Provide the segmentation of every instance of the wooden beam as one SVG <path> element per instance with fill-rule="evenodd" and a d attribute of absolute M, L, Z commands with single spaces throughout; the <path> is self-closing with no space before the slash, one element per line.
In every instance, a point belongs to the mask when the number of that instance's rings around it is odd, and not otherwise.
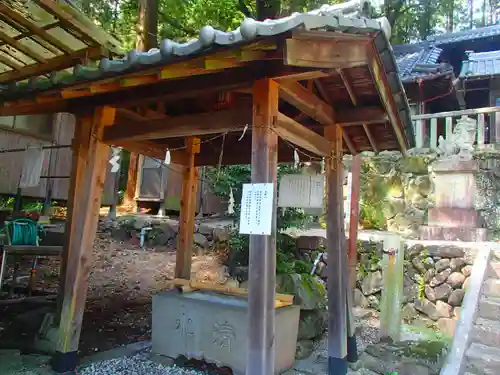
<path fill-rule="evenodd" d="M 255 82 L 253 96 L 254 115 L 252 133 L 251 179 L 252 183 L 274 183 L 274 203 L 272 209 L 272 222 L 271 235 L 249 235 L 249 268 L 248 326 L 253 328 L 249 331 L 246 374 L 273 374 L 275 369 L 275 310 L 276 268 L 276 218 L 277 184 L 277 158 L 278 138 L 272 127 L 278 115 L 279 87 L 277 83 L 268 79 L 264 79 Z"/>
<path fill-rule="evenodd" d="M 347 110 L 341 110 L 337 111 L 336 116 L 336 121 L 338 125 L 343 127 L 350 126 L 361 126 L 364 124 L 379 124 L 388 122 L 388 117 L 383 109 L 379 107 L 359 107 L 359 108 Z"/>
<path fill-rule="evenodd" d="M 405 153 L 409 145 L 409 143 L 402 130 L 402 124 L 396 106 L 389 84 L 386 73 L 385 73 L 376 48 L 372 43 L 369 60 L 369 67 L 378 91 L 382 102 L 384 105 L 397 140 L 402 153 Z"/>
<path fill-rule="evenodd" d="M 342 80 L 345 87 L 354 106 L 357 106 L 357 98 L 349 78 L 347 76 L 343 69 L 337 69 L 337 71 Z"/>
<path fill-rule="evenodd" d="M 44 29 L 37 26 L 22 15 L 16 11 L 4 4 L 0 4 L 0 14 L 7 17 L 13 21 L 24 27 L 34 34 L 38 36 L 52 45 L 56 47 L 61 51 L 70 54 L 74 52 L 71 48 L 63 43 L 57 38 L 51 35 L 46 31 Z"/>
<path fill-rule="evenodd" d="M 369 129 L 368 125 L 364 124 L 363 123 L 363 128 L 365 132 L 371 146 L 375 153 L 378 153 L 379 151 L 378 147 L 376 144 L 376 143 L 375 139 L 371 133 L 370 129 Z"/>
<path fill-rule="evenodd" d="M 351 155 L 356 155 L 357 153 L 356 149 L 352 141 L 349 136 L 345 131 L 345 130 L 341 128 L 342 130 L 342 136 L 345 143 Z"/>
<path fill-rule="evenodd" d="M 4 83 L 12 81 L 17 81 L 34 76 L 36 76 L 50 73 L 57 70 L 62 70 L 68 68 L 85 59 L 94 59 L 106 55 L 104 51 L 99 47 L 92 47 L 87 49 L 74 52 L 70 55 L 66 55 L 55 57 L 50 59 L 44 64 L 34 64 L 22 67 L 15 72 L 7 72 L 0 74 L 0 83 Z"/>
<path fill-rule="evenodd" d="M 177 248 L 176 253 L 175 278 L 191 279 L 191 270 L 193 247 L 194 220 L 196 207 L 198 179 L 198 171 L 195 165 L 195 155 L 200 152 L 200 139 L 195 137 L 188 137 L 186 140 L 186 152 L 188 160 L 184 174 L 181 197 L 180 208 L 180 217 Z"/>
<path fill-rule="evenodd" d="M 238 106 L 235 108 L 203 113 L 200 114 L 166 117 L 159 119 L 142 121 L 139 127 L 137 123 L 132 123 L 114 126 L 105 130 L 105 142 L 111 142 L 123 140 L 128 141 L 138 141 L 156 139 L 201 135 L 227 132 L 232 131 L 241 131 L 246 124 L 250 124 L 252 119 L 251 108 L 248 106 Z"/>
<path fill-rule="evenodd" d="M 284 60 L 286 65 L 314 68 L 325 68 L 330 69 L 356 67 L 367 64 L 367 45 L 366 41 L 347 40 L 343 41 L 337 41 L 314 38 L 316 39 L 286 39 L 285 54 Z"/>
<path fill-rule="evenodd" d="M 307 128 L 301 124 L 281 113 L 278 113 L 278 123 L 277 121 L 276 131 L 280 137 L 308 151 L 320 156 L 329 156 L 332 148 L 332 143 L 319 134 Z"/>
<path fill-rule="evenodd" d="M 325 137 L 334 143 L 331 158 L 327 159 L 326 168 L 327 214 L 327 240 L 328 262 L 327 272 L 328 314 L 328 362 L 330 368 L 334 367 L 337 374 L 347 374 L 347 307 L 347 281 L 344 276 L 348 266 L 347 259 L 347 253 L 344 248 L 345 236 L 344 232 L 343 191 L 342 141 L 342 129 L 336 125 L 325 126 Z"/>
<path fill-rule="evenodd" d="M 2 63 L 7 66 L 8 66 L 16 71 L 20 71 L 24 66 L 20 64 L 13 58 L 9 58 L 3 55 L 0 55 L 0 63 Z M 2 73 L 5 74 L 9 74 L 7 73 Z"/>
<path fill-rule="evenodd" d="M 326 103 L 298 82 L 282 82 L 280 85 L 280 97 L 320 123 L 326 125 L 335 123 L 335 114 L 333 108 Z"/>
<path fill-rule="evenodd" d="M 68 246 L 64 252 L 65 262 L 63 287 L 60 292 L 63 297 L 59 326 L 59 337 L 56 354 L 53 363 L 54 370 L 59 373 L 63 373 L 73 371 L 76 365 L 79 339 L 85 305 L 89 275 L 92 264 L 92 250 L 99 217 L 99 209 L 106 176 L 109 153 L 109 147 L 100 141 L 104 127 L 106 115 L 106 110 L 96 110 L 93 115 L 81 118 L 75 132 L 74 149 L 74 168 L 70 185 L 74 189 L 70 193 L 71 201 L 69 214 L 70 226 L 68 233 Z"/>
<path fill-rule="evenodd" d="M 44 57 L 40 55 L 35 51 L 24 45 L 17 40 L 11 37 L 5 33 L 1 31 L 0 32 L 0 40 L 4 41 L 7 44 L 13 47 L 32 59 L 41 63 L 47 63 L 47 61 Z"/>

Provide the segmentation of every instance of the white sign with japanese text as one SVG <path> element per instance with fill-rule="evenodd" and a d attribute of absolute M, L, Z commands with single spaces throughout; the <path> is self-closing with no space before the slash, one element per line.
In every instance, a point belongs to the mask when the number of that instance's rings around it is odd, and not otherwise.
<path fill-rule="evenodd" d="M 240 234 L 267 235 L 271 235 L 272 220 L 274 207 L 274 183 L 258 183 L 256 184 L 243 184 L 243 188 L 241 206 L 240 226 L 239 229 Z"/>

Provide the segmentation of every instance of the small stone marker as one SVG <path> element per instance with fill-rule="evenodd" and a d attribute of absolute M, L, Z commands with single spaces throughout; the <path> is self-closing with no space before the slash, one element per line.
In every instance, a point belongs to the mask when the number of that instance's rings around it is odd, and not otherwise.
<path fill-rule="evenodd" d="M 401 316 L 401 305 L 403 293 L 404 257 L 404 246 L 400 236 L 395 234 L 386 234 L 383 243 L 383 259 L 382 263 L 383 275 L 383 283 L 380 313 L 380 337 L 385 338 L 389 337 L 394 341 L 400 340 Z"/>

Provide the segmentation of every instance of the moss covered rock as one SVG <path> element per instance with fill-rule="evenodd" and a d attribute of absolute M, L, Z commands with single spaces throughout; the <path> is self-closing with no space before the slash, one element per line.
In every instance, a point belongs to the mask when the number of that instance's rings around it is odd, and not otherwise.
<path fill-rule="evenodd" d="M 300 305 L 301 310 L 310 310 L 321 309 L 326 306 L 326 290 L 323 284 L 323 281 L 316 277 L 305 274 L 283 274 L 277 276 L 277 292 L 280 293 L 289 294 L 294 296 L 294 305 Z"/>

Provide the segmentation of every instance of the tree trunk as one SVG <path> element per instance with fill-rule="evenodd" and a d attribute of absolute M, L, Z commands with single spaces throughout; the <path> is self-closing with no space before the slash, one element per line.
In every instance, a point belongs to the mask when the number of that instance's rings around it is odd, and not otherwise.
<path fill-rule="evenodd" d="M 474 2 L 473 0 L 469 0 L 468 2 L 469 10 L 469 28 L 472 29 L 474 25 Z"/>
<path fill-rule="evenodd" d="M 157 36 L 158 14 L 158 0 L 139 0 L 139 15 L 137 27 L 137 32 L 136 49 L 139 51 L 144 52 L 157 47 Z"/>
<path fill-rule="evenodd" d="M 158 0 L 139 0 L 139 15 L 137 27 L 137 32 L 136 49 L 140 52 L 144 52 L 157 47 L 158 13 Z M 126 189 L 124 196 L 124 204 L 135 206 L 135 200 L 137 183 L 139 156 L 138 154 L 131 152 L 130 156 L 128 172 L 128 177 Z"/>

